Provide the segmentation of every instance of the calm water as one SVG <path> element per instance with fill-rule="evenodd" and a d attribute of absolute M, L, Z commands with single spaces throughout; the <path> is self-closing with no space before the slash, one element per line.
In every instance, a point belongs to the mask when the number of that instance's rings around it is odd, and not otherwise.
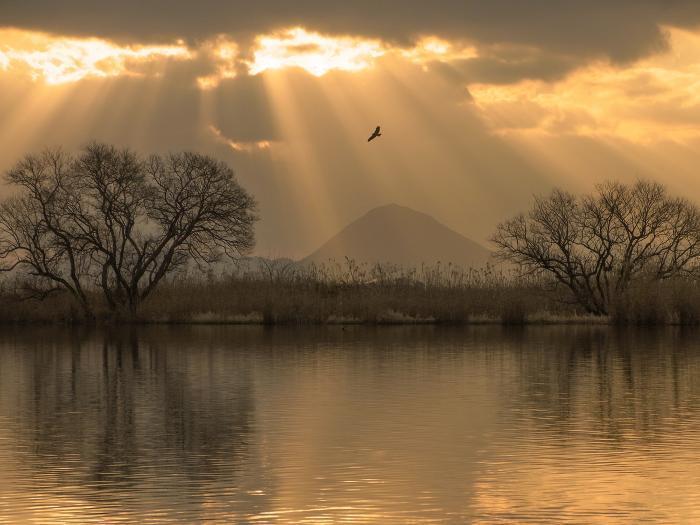
<path fill-rule="evenodd" d="M 255 327 L 194 327 L 87 332 L 51 329 L 3 329 L 0 333 L 0 523 L 366 523 L 638 523 L 643 522 L 700 523 L 700 333 L 669 329 L 658 331 L 618 331 L 606 328 L 449 329 L 421 328 L 267 330 Z"/>

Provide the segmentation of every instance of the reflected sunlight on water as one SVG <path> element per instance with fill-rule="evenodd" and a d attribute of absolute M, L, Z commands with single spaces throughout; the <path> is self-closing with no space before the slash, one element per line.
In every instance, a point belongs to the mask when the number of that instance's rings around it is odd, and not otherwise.
<path fill-rule="evenodd" d="M 0 523 L 233 523 L 431 523 L 560 522 L 595 523 L 657 521 L 683 523 L 700 522 L 700 345 L 697 333 L 678 330 L 620 331 L 605 327 L 457 328 L 414 327 L 297 329 L 266 329 L 258 327 L 163 327 L 111 332 L 46 329 L 3 330 L 0 343 Z"/>

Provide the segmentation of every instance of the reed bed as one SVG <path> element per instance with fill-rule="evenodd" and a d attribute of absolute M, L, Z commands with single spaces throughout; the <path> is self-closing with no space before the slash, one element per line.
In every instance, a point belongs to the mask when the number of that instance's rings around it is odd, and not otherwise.
<path fill-rule="evenodd" d="M 498 269 L 492 266 L 480 269 L 463 269 L 449 264 L 408 268 L 386 265 L 366 265 L 347 260 L 317 265 L 302 266 L 288 262 L 263 261 L 253 267 L 234 267 L 215 274 L 184 273 L 174 276 L 165 283 L 143 304 L 136 322 L 150 323 L 293 324 L 460 324 L 483 323 L 521 324 L 532 323 L 700 324 L 700 281 L 688 278 L 639 284 L 614 303 L 609 318 L 588 315 L 571 301 L 568 293 L 545 278 Z M 66 294 L 55 294 L 43 300 L 21 300 L 17 291 L 18 283 L 0 282 L 0 322 L 26 323 L 38 322 L 83 323 L 80 310 Z M 99 296 L 94 296 L 99 321 L 120 321 L 99 305 Z"/>

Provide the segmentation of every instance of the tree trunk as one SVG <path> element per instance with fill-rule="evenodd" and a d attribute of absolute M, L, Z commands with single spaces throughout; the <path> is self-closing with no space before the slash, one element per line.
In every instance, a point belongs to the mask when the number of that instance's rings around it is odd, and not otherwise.
<path fill-rule="evenodd" d="M 128 301 L 128 319 L 131 323 L 136 320 L 138 315 L 138 311 L 140 304 L 139 296 L 137 291 L 135 294 L 130 294 Z"/>
<path fill-rule="evenodd" d="M 84 299 L 79 297 L 78 301 L 83 312 L 84 317 L 86 322 L 92 322 L 95 320 L 95 316 L 94 312 L 88 302 Z"/>

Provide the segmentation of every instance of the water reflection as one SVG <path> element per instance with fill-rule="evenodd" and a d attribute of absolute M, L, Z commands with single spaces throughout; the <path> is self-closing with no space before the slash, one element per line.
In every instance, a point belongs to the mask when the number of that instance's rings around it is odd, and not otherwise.
<path fill-rule="evenodd" d="M 30 336 L 21 332 L 2 342 L 2 416 L 10 421 L 2 442 L 13 446 L 9 451 L 0 445 L 1 460 L 15 465 L 10 478 L 3 481 L 4 504 L 26 513 L 23 519 L 35 518 L 38 523 L 46 523 L 54 511 L 57 522 L 70 521 L 73 517 L 65 507 L 75 507 L 75 523 L 85 523 L 83 511 L 94 512 L 96 522 L 107 516 L 143 514 L 158 516 L 164 521 L 200 519 L 206 509 L 225 503 L 227 512 L 261 510 L 264 498 L 249 496 L 248 480 L 238 481 L 252 431 L 254 404 L 249 366 L 238 366 L 237 357 L 212 344 L 193 347 L 168 344 L 167 338 L 141 338 L 135 333 L 50 332 Z M 220 497 L 235 487 L 241 489 L 232 497 Z M 255 477 L 264 476 L 264 469 L 259 465 Z M 7 523 L 17 523 L 10 513 Z"/>
<path fill-rule="evenodd" d="M 423 327 L 273 330 L 254 327 L 162 327 L 107 331 L 4 329 L 0 342 L 0 523 L 202 522 L 331 523 L 345 520 L 363 523 L 568 522 L 700 521 L 700 346 L 697 332 L 678 329 L 623 331 L 603 327 L 483 328 L 454 329 Z"/>

